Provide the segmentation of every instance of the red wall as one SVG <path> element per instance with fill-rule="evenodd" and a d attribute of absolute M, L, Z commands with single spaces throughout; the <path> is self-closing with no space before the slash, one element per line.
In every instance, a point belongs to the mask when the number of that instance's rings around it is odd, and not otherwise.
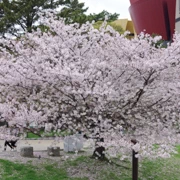
<path fill-rule="evenodd" d="M 131 17 L 135 27 L 135 29 L 138 34 L 143 31 L 145 30 L 146 33 L 153 34 L 157 34 L 162 35 L 163 39 L 167 40 L 171 40 L 172 37 L 174 32 L 175 26 L 175 8 L 176 0 L 130 0 L 131 5 L 129 9 Z"/>
<path fill-rule="evenodd" d="M 171 36 L 172 38 L 175 31 L 175 22 L 176 16 L 175 18 L 176 10 L 176 0 L 166 0 L 168 8 L 169 17 L 170 23 Z"/>

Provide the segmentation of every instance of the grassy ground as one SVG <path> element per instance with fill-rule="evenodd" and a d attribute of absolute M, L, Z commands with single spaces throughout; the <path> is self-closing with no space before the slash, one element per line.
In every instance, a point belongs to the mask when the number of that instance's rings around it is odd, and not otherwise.
<path fill-rule="evenodd" d="M 88 156 L 80 156 L 70 160 L 64 161 L 48 161 L 44 162 L 40 160 L 38 161 L 42 163 L 34 163 L 33 165 L 32 161 L 27 162 L 29 163 L 24 164 L 17 162 L 13 162 L 5 160 L 0 160 L 0 179 L 3 180 L 15 180 L 13 179 L 20 180 L 130 180 L 132 179 L 131 175 L 132 171 L 131 166 L 131 161 L 121 161 L 117 159 L 112 159 L 112 162 L 105 161 L 101 161 L 96 159 L 91 158 Z M 157 159 L 155 160 L 145 159 L 139 162 L 139 180 L 180 180 L 180 146 L 178 146 L 178 153 L 170 158 L 166 159 Z"/>
<path fill-rule="evenodd" d="M 116 159 L 112 160 L 112 162 L 110 163 L 103 161 L 92 159 L 85 157 L 80 157 L 75 160 L 70 162 L 68 162 L 71 167 L 71 171 L 69 172 L 74 172 L 70 176 L 77 177 L 83 177 L 83 174 L 86 174 L 87 177 L 94 177 L 91 179 L 100 180 L 132 180 L 132 175 L 131 162 L 127 161 L 123 161 L 123 162 Z M 179 149 L 178 154 L 171 157 L 172 158 L 165 159 L 161 159 L 161 158 L 153 160 L 147 159 L 143 160 L 139 162 L 139 180 L 180 180 L 180 147 L 178 147 Z M 80 171 L 82 172 L 78 172 L 78 169 L 82 170 Z"/>
<path fill-rule="evenodd" d="M 52 137 L 59 136 L 63 137 L 69 135 L 71 134 L 66 131 L 58 132 L 60 133 L 55 132 L 51 131 L 53 132 L 47 132 L 45 133 L 44 131 L 40 131 L 40 135 L 42 136 L 43 135 L 45 137 Z M 28 131 L 27 136 L 26 138 L 30 139 L 34 138 L 32 139 L 37 139 L 41 137 L 37 135 L 32 133 L 33 132 L 29 132 Z"/>
<path fill-rule="evenodd" d="M 86 178 L 72 178 L 68 177 L 67 173 L 64 168 L 58 168 L 54 165 L 56 164 L 47 164 L 39 166 L 32 166 L 31 164 L 27 164 L 15 163 L 10 161 L 4 160 L 0 160 L 0 179 L 3 180 L 86 180 Z"/>
<path fill-rule="evenodd" d="M 144 178 L 148 180 L 180 180 L 180 146 L 177 146 L 177 151 L 178 153 L 174 155 L 170 158 L 166 159 L 162 159 L 150 160 L 147 159 L 141 162 L 140 167 L 140 175 L 142 178 L 143 179 Z"/>

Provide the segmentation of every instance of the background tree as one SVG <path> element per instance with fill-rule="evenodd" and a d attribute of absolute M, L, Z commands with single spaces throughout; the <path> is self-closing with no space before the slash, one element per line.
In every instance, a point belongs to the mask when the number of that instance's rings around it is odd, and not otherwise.
<path fill-rule="evenodd" d="M 87 17 L 84 13 L 89 9 L 84 7 L 86 5 L 83 3 L 79 3 L 79 1 L 77 0 L 66 0 L 66 2 L 65 7 L 62 8 L 59 14 L 60 17 L 65 18 L 65 22 L 69 24 L 70 23 L 74 23 L 76 22 L 81 24 L 86 22 L 87 21 Z"/>
<path fill-rule="evenodd" d="M 26 31 L 31 32 L 33 28 L 37 27 L 39 16 L 39 12 L 44 9 L 55 9 L 59 7 L 61 5 L 63 5 L 67 2 L 64 0 L 37 0 L 11 0 L 13 1 L 8 0 L 4 0 L 0 3 L 1 13 L 0 17 L 1 19 L 0 26 L 0 30 L 1 34 L 3 34 L 8 33 L 12 35 L 19 36 L 25 32 Z"/>
<path fill-rule="evenodd" d="M 7 34 L 15 36 L 21 36 L 25 31 L 32 32 L 32 29 L 36 29 L 39 24 L 38 20 L 39 18 L 39 14 L 42 10 L 47 9 L 51 9 L 59 11 L 58 16 L 62 18 L 65 18 L 65 22 L 68 23 L 74 23 L 76 22 L 80 24 L 87 23 L 85 22 L 90 21 L 94 20 L 96 21 L 100 20 L 104 20 L 104 16 L 108 16 L 108 21 L 112 21 L 118 17 L 118 14 L 114 13 L 115 14 L 111 14 L 106 11 L 104 11 L 98 14 L 88 15 L 84 13 L 89 9 L 84 7 L 84 3 L 79 3 L 78 0 L 37 0 L 11 0 L 13 1 L 7 0 L 2 0 L 0 3 L 0 32 L 3 37 L 6 33 Z"/>
<path fill-rule="evenodd" d="M 8 33 L 15 36 L 18 36 L 26 31 L 31 32 L 35 22 L 38 20 L 38 14 L 39 10 L 45 2 L 45 0 L 41 0 L 37 1 L 33 0 L 13 0 L 11 1 L 7 0 L 3 0 L 0 5 L 2 9 L 3 13 L 3 17 L 1 19 L 1 29 L 2 27 L 1 33 L 6 34 L 4 33 Z"/>
<path fill-rule="evenodd" d="M 95 14 L 91 14 L 88 16 L 89 20 L 94 20 L 95 22 L 100 21 L 108 20 L 106 21 L 111 22 L 117 20 L 119 16 L 119 14 L 115 13 L 114 14 L 107 12 L 109 11 L 104 10 L 103 11 L 97 14 L 93 13 Z"/>
<path fill-rule="evenodd" d="M 67 0 L 46 0 L 43 6 L 43 9 L 54 9 L 58 8 L 58 7 L 66 4 L 67 2 Z"/>
<path fill-rule="evenodd" d="M 38 25 L 39 12 L 44 9 L 56 9 L 60 6 L 65 6 L 60 12 L 59 16 L 66 19 L 66 22 L 70 23 L 77 22 L 82 23 L 86 22 L 86 15 L 83 13 L 86 12 L 88 8 L 83 9 L 84 5 L 84 3 L 79 3 L 78 0 L 73 1 L 67 0 L 38 0 L 40 1 L 32 0 L 13 0 L 11 1 L 7 0 L 3 0 L 0 4 L 1 11 L 0 14 L 1 21 L 0 24 L 0 31 L 3 36 L 6 32 L 12 35 L 18 36 L 22 34 L 26 31 L 31 32 L 33 28 L 34 28 Z"/>
<path fill-rule="evenodd" d="M 10 33 L 12 31 L 11 27 L 14 26 L 15 20 L 16 19 L 12 16 L 11 9 L 11 5 L 9 1 L 7 0 L 2 0 L 4 1 L 0 2 L 0 33 L 3 37 L 5 33 Z"/>
<path fill-rule="evenodd" d="M 112 28 L 121 34 L 123 34 L 125 32 L 121 26 L 113 22 L 107 22 L 107 25 L 105 26 L 110 25 L 112 27 L 114 27 Z M 98 21 L 93 24 L 94 28 L 99 30 L 101 27 L 103 23 L 103 21 Z"/>

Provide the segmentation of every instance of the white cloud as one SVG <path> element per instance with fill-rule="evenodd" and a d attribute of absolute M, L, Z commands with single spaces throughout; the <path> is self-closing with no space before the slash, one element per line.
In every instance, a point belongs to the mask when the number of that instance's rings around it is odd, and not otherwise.
<path fill-rule="evenodd" d="M 130 4 L 129 0 L 79 0 L 79 2 L 83 2 L 85 3 L 85 7 L 89 7 L 88 12 L 89 13 L 98 13 L 102 11 L 102 10 L 106 10 L 111 13 L 116 13 L 120 14 L 120 18 L 126 18 L 131 19 L 130 16 L 128 8 L 129 8 Z"/>

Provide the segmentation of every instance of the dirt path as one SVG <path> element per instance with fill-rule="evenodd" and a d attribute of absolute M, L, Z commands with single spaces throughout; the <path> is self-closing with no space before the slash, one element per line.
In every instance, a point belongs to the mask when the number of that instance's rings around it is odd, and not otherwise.
<path fill-rule="evenodd" d="M 17 149 L 13 151 L 12 152 L 8 146 L 6 151 L 4 151 L 4 141 L 2 140 L 0 140 L 0 159 L 5 159 L 10 160 L 14 162 L 18 161 L 19 162 L 26 163 L 29 161 L 33 163 L 34 164 L 41 163 L 47 161 L 52 161 L 57 162 L 64 161 L 68 158 L 75 158 L 78 156 L 87 155 L 91 155 L 93 152 L 93 148 L 88 147 L 90 146 L 90 145 L 88 141 L 84 143 L 84 147 L 81 152 L 77 153 L 79 154 L 71 153 L 65 153 L 63 150 L 63 141 L 57 141 L 53 139 L 49 140 L 44 140 L 40 139 L 42 140 L 19 140 L 17 144 Z M 22 157 L 20 154 L 20 148 L 24 146 L 32 146 L 33 148 L 33 153 L 34 157 L 32 158 Z M 56 146 L 60 147 L 60 156 L 58 157 L 49 156 L 47 153 L 47 147 L 49 147 L 50 146 Z"/>

